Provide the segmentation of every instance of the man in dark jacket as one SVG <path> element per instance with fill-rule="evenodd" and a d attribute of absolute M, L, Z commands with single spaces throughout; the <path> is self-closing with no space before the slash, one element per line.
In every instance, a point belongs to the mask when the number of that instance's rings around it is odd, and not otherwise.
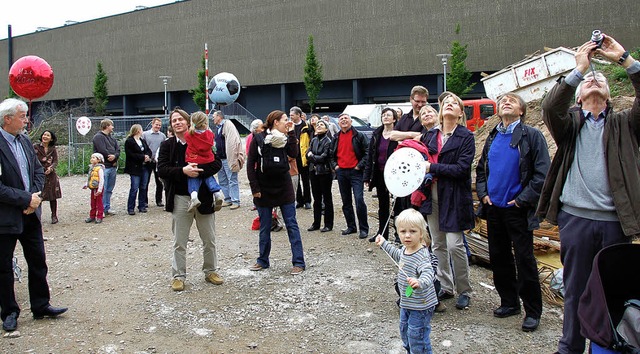
<path fill-rule="evenodd" d="M 6 99 L 0 105 L 0 213 L 1 217 L 0 226 L 0 313 L 3 323 L 3 330 L 8 332 L 17 330 L 17 319 L 20 314 L 20 308 L 15 298 L 14 288 L 13 257 L 17 241 L 20 241 L 29 270 L 28 278 L 29 284 L 30 306 L 34 318 L 55 317 L 67 311 L 67 308 L 55 308 L 50 305 L 50 292 L 46 277 L 48 272 L 40 216 L 41 193 L 44 183 L 44 173 L 28 136 L 22 133 L 28 119 L 26 115 L 28 108 L 25 102 L 15 99 Z"/>
<path fill-rule="evenodd" d="M 170 114 L 170 124 L 173 129 L 175 137 L 170 138 L 161 144 L 158 156 L 158 175 L 165 180 L 166 194 L 166 211 L 172 212 L 172 228 L 174 237 L 172 271 L 173 277 L 171 287 L 174 291 L 184 291 L 184 283 L 186 276 L 186 252 L 189 234 L 194 218 L 195 220 L 199 235 L 203 243 L 203 271 L 205 275 L 205 281 L 217 285 L 223 284 L 223 280 L 216 272 L 218 266 L 214 227 L 215 220 L 214 215 L 213 196 L 203 182 L 198 192 L 198 198 L 202 203 L 198 208 L 188 211 L 190 196 L 187 189 L 187 177 L 194 177 L 206 178 L 218 172 L 222 166 L 219 157 L 204 169 L 198 168 L 197 164 L 185 162 L 186 143 L 184 136 L 189 127 L 189 115 L 183 110 L 177 108 Z"/>
<path fill-rule="evenodd" d="M 111 195 L 115 186 L 118 166 L 118 161 L 120 153 L 120 148 L 117 141 L 112 135 L 114 128 L 114 124 L 112 120 L 108 119 L 103 119 L 100 124 L 101 131 L 96 134 L 93 139 L 93 153 L 97 152 L 103 155 L 105 160 L 104 163 L 105 167 L 104 174 L 104 192 L 103 196 L 104 214 L 107 215 L 115 215 L 115 213 L 111 211 L 110 206 Z"/>
<path fill-rule="evenodd" d="M 352 192 L 355 199 L 358 222 L 360 229 L 359 238 L 363 239 L 368 237 L 369 227 L 367 217 L 367 207 L 364 200 L 363 191 L 364 187 L 363 174 L 366 165 L 367 157 L 367 140 L 364 134 L 352 127 L 352 121 L 350 115 L 343 113 L 338 117 L 340 128 L 341 129 L 334 138 L 332 142 L 331 164 L 337 175 L 339 188 L 343 205 L 342 208 L 347 224 L 347 228 L 342 231 L 342 235 L 352 234 L 357 232 L 353 207 L 352 202 Z"/>
<path fill-rule="evenodd" d="M 489 241 L 489 250 L 494 283 L 501 299 L 501 306 L 494 310 L 494 317 L 502 318 L 520 314 L 519 296 L 522 299 L 526 314 L 522 327 L 522 331 L 533 331 L 538 327 L 542 309 L 542 298 L 538 278 L 537 264 L 533 251 L 533 230 L 539 227 L 539 221 L 535 213 L 543 183 L 550 164 L 547 144 L 541 131 L 524 124 L 526 104 L 521 97 L 513 93 L 507 93 L 498 100 L 498 114 L 502 121 L 489 134 L 476 170 L 476 188 L 478 197 L 481 201 L 481 217 L 486 216 Z"/>
<path fill-rule="evenodd" d="M 561 78 L 542 102 L 543 119 L 558 147 L 544 184 L 537 212 L 550 222 L 559 226 L 561 242 L 561 258 L 564 268 L 563 278 L 565 290 L 563 334 L 558 347 L 559 353 L 582 353 L 585 348 L 585 339 L 580 332 L 580 325 L 577 313 L 579 301 L 591 272 L 593 259 L 598 251 L 609 245 L 630 242 L 630 237 L 640 233 L 640 163 L 637 139 L 640 135 L 640 64 L 613 38 L 605 35 L 600 49 L 595 42 L 586 42 L 576 52 L 576 67 L 565 79 Z M 633 108 L 616 113 L 611 106 L 609 88 L 605 77 L 600 73 L 587 72 L 593 55 L 599 55 L 624 67 L 635 89 L 636 96 Z M 577 107 L 569 108 L 575 95 Z"/>

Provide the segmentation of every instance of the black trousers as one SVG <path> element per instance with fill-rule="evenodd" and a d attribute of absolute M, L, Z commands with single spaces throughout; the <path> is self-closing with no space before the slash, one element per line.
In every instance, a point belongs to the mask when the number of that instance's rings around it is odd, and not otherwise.
<path fill-rule="evenodd" d="M 375 188 L 379 206 L 378 213 L 378 218 L 379 224 L 377 234 L 381 234 L 384 238 L 388 240 L 389 231 L 389 227 L 392 227 L 390 222 L 389 225 L 383 232 L 383 229 L 387 223 L 390 213 L 390 195 L 385 183 L 384 178 L 381 177 L 376 180 Z"/>
<path fill-rule="evenodd" d="M 317 175 L 311 171 L 310 178 L 311 188 L 314 202 L 313 207 L 313 212 L 314 216 L 313 227 L 321 227 L 322 207 L 323 201 L 325 206 L 324 215 L 324 226 L 328 228 L 332 229 L 334 224 L 334 210 L 332 196 L 332 189 L 333 175 L 332 173 Z"/>
<path fill-rule="evenodd" d="M 156 204 L 158 204 L 162 203 L 163 191 L 163 184 L 158 175 L 156 170 L 157 164 L 156 162 L 150 162 L 149 164 L 148 162 L 148 167 L 151 171 L 153 174 L 155 181 L 156 186 L 155 195 L 155 200 Z M 149 183 L 150 181 L 150 177 L 147 181 L 147 192 L 148 190 Z"/>
<path fill-rule="evenodd" d="M 561 242 L 561 260 L 564 267 L 563 280 L 565 290 L 564 307 L 563 334 L 558 345 L 558 353 L 582 353 L 585 348 L 585 340 L 580 331 L 580 322 L 577 314 L 579 301 L 585 289 L 592 270 L 593 260 L 595 256 L 601 249 L 614 244 L 625 243 L 630 243 L 631 239 L 624 234 L 620 222 L 591 220 L 569 214 L 561 209 L 557 218 Z M 603 326 L 609 325 L 603 322 Z"/>
<path fill-rule="evenodd" d="M 300 159 L 296 160 L 298 171 L 300 176 L 296 193 L 296 198 L 297 204 L 311 203 L 310 175 L 309 166 L 302 166 L 302 163 Z"/>
<path fill-rule="evenodd" d="M 487 216 L 487 230 L 488 228 L 490 262 L 493 273 L 494 283 L 501 299 L 501 306 L 520 307 L 518 296 L 521 298 L 527 316 L 540 319 L 542 311 L 542 297 L 538 277 L 537 263 L 533 251 L 533 231 L 528 231 L 527 210 L 516 207 L 504 208 L 489 205 Z"/>
<path fill-rule="evenodd" d="M 46 279 L 48 271 L 45 253 L 41 222 L 35 214 L 22 215 L 24 228 L 22 234 L 0 234 L 0 316 L 3 321 L 7 316 L 13 312 L 20 314 L 20 308 L 15 298 L 13 266 L 12 261 L 17 241 L 20 241 L 27 264 L 28 270 L 28 283 L 31 311 L 40 311 L 49 305 L 50 295 L 48 284 Z"/>

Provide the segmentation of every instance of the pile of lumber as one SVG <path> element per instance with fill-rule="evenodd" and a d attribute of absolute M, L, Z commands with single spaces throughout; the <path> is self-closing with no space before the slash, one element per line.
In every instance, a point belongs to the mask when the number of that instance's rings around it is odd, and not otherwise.
<path fill-rule="evenodd" d="M 476 220 L 476 227 L 468 232 L 466 234 L 471 253 L 475 260 L 489 264 L 488 235 L 486 221 L 478 218 Z M 543 222 L 540 229 L 534 231 L 534 251 L 536 255 L 540 254 L 559 253 L 560 247 L 559 236 L 557 226 L 552 226 Z"/>

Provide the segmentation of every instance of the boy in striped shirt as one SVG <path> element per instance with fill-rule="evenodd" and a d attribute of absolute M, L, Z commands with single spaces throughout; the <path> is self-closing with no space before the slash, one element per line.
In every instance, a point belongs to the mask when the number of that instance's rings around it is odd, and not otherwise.
<path fill-rule="evenodd" d="M 431 263 L 431 257 L 427 247 L 423 246 L 423 239 L 430 243 L 427 234 L 427 225 L 421 213 L 413 209 L 406 209 L 399 214 L 396 220 L 397 231 L 403 245 L 399 250 L 380 235 L 376 236 L 376 243 L 398 263 L 400 268 L 397 279 L 401 292 L 400 307 L 400 332 L 404 347 L 409 353 L 432 353 L 430 338 L 431 327 L 430 322 L 433 315 L 434 309 L 438 302 L 436 293 L 433 284 L 435 277 L 434 269 Z"/>

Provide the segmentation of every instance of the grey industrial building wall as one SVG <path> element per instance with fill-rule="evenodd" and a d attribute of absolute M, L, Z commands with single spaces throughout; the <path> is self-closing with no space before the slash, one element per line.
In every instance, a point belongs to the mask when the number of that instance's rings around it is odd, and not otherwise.
<path fill-rule="evenodd" d="M 194 87 L 204 44 L 208 42 L 210 74 L 225 71 L 234 73 L 245 87 L 259 86 L 268 95 L 280 98 L 282 84 L 301 82 L 308 35 L 313 34 L 318 57 L 324 68 L 324 79 L 328 81 L 425 75 L 442 73 L 442 65 L 436 54 L 447 53 L 453 39 L 469 45 L 468 69 L 476 72 L 497 70 L 545 47 L 576 46 L 589 39 L 590 32 L 596 28 L 612 35 L 627 47 L 637 46 L 640 26 L 637 0 L 624 0 L 613 2 L 587 0 L 575 1 L 541 0 L 480 1 L 460 0 L 443 1 L 341 0 L 188 0 L 16 37 L 12 40 L 14 60 L 29 54 L 41 56 L 52 65 L 55 75 L 55 84 L 45 100 L 91 97 L 97 61 L 102 62 L 109 78 L 109 95 L 132 95 L 164 91 L 159 75 L 172 75 L 169 91 L 184 91 Z M 6 96 L 8 87 L 7 39 L 0 42 L 0 95 Z M 460 24 L 460 34 L 454 34 L 456 24 Z"/>

